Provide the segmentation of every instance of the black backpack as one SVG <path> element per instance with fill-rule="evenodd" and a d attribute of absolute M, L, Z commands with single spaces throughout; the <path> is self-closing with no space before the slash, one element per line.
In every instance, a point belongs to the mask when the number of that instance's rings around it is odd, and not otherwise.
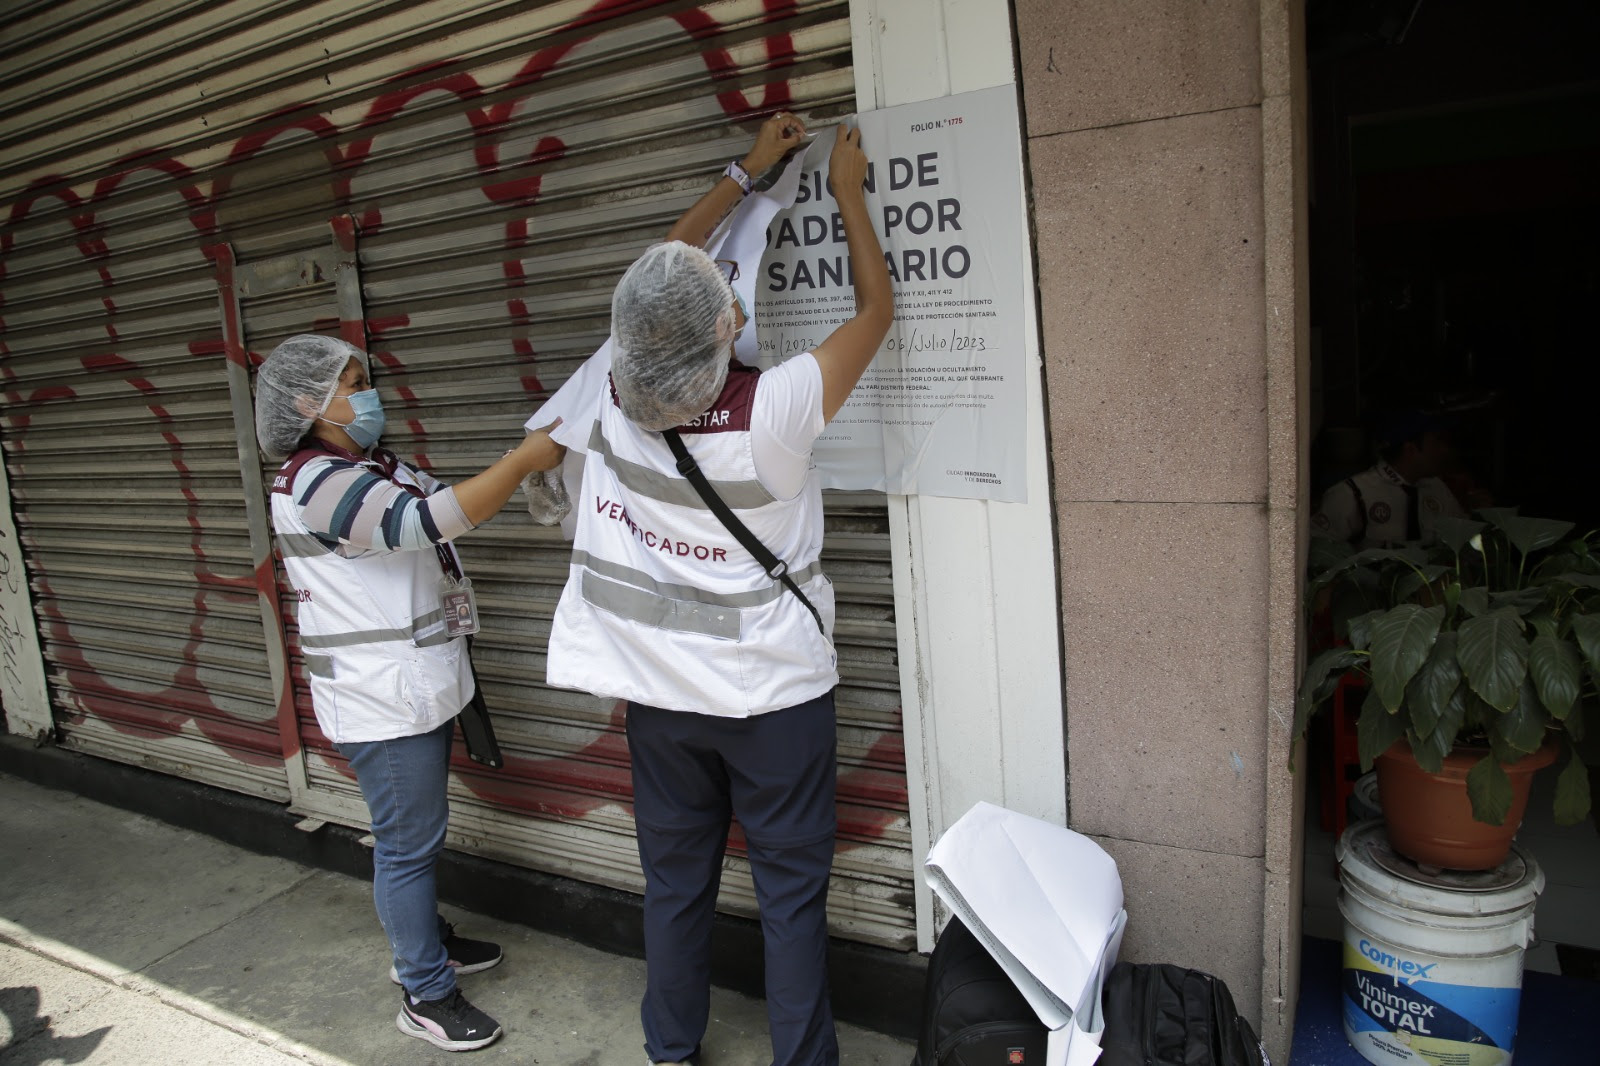
<path fill-rule="evenodd" d="M 1096 1066 L 1271 1066 L 1269 1058 L 1249 1023 L 1239 1015 L 1232 997 L 1222 980 L 1200 971 L 1169 964 L 1136 965 L 1119 962 L 1109 974 L 1103 996 L 1105 1027 L 1101 1044 L 1103 1053 Z"/>
<path fill-rule="evenodd" d="M 1041 1066 L 1045 1061 L 1047 1030 L 1008 975 L 960 920 L 953 917 L 935 945 L 928 966 L 921 1027 L 914 1066 Z"/>

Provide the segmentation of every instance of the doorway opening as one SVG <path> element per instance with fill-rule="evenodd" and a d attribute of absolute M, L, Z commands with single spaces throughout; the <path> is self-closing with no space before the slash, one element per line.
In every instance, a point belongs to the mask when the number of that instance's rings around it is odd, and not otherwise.
<path fill-rule="evenodd" d="M 1518 508 L 1522 515 L 1571 521 L 1577 535 L 1600 527 L 1600 490 L 1592 467 L 1600 438 L 1600 347 L 1594 323 L 1600 292 L 1600 72 L 1591 48 L 1600 35 L 1600 7 L 1578 0 L 1518 6 L 1475 0 L 1305 0 L 1311 163 L 1311 503 L 1379 462 L 1380 445 L 1424 425 L 1448 448 L 1432 471 L 1465 514 L 1488 505 Z M 1595 815 L 1573 827 L 1554 823 L 1552 771 L 1538 777 L 1517 844 L 1535 856 L 1548 878 L 1535 918 L 1541 942 L 1525 956 L 1528 971 L 1600 980 L 1600 933 L 1590 903 L 1600 891 L 1600 826 Z M 1352 736 L 1342 736 L 1325 709 L 1310 734 L 1303 919 L 1308 938 L 1340 939 L 1335 835 L 1363 805 Z M 1600 797 L 1600 738 L 1590 736 L 1585 754 L 1593 794 Z M 1323 514 L 1312 525 L 1352 536 Z M 1343 727 L 1353 733 L 1359 697 Z M 1363 502 L 1363 516 L 1383 517 Z"/>

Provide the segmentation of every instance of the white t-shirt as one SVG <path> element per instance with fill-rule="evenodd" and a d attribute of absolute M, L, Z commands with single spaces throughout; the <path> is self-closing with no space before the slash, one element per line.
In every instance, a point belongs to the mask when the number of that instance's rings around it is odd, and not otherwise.
<path fill-rule="evenodd" d="M 685 443 L 708 478 L 742 492 L 740 520 L 771 553 L 786 561 L 817 615 L 771 578 L 710 510 L 690 503 L 666 442 L 628 421 L 612 400 L 603 400 L 591 438 L 604 445 L 585 462 L 571 574 L 556 611 L 546 659 L 549 684 L 670 709 L 733 717 L 756 715 L 803 703 L 838 685 L 837 660 L 829 635 L 834 616 L 833 588 L 818 563 L 825 531 L 819 476 L 810 461 L 810 447 L 823 428 L 820 367 L 809 353 L 767 372 L 735 371 L 715 403 L 685 427 Z"/>
<path fill-rule="evenodd" d="M 811 447 L 825 427 L 822 410 L 822 382 L 820 367 L 812 353 L 806 352 L 762 373 L 760 384 L 756 390 L 751 423 L 751 446 L 758 479 L 778 500 L 790 500 L 802 490 L 812 464 Z"/>

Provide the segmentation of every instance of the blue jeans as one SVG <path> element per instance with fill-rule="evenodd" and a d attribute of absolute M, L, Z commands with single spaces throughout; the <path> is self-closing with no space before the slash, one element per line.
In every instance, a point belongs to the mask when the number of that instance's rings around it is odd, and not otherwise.
<path fill-rule="evenodd" d="M 370 812 L 374 840 L 374 897 L 377 913 L 388 938 L 398 976 L 406 990 L 417 999 L 438 999 L 450 995 L 457 983 L 442 942 L 443 920 L 437 913 L 435 863 L 444 843 L 448 815 L 447 778 L 455 725 L 452 719 L 428 733 L 378 741 L 337 744 L 353 769 Z"/>
<path fill-rule="evenodd" d="M 774 1066 L 838 1066 L 839 1054 L 828 988 L 826 901 L 835 840 L 836 727 L 832 692 L 804 704 L 748 718 L 725 718 L 628 704 L 627 721 L 639 852 L 646 877 L 644 916 L 647 979 L 641 1014 L 646 1053 L 655 1061 L 682 1061 L 696 1054 L 708 1021 L 712 924 L 730 818 L 736 814 L 744 830 L 763 931 L 766 997 Z"/>

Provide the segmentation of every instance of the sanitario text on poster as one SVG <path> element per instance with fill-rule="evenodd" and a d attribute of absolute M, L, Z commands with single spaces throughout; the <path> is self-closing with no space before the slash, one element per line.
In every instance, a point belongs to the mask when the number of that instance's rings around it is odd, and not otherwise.
<path fill-rule="evenodd" d="M 896 324 L 848 403 L 817 443 L 816 456 L 826 486 L 1019 502 L 1026 498 L 1024 278 L 1020 137 L 1014 90 L 1008 86 L 862 114 L 858 119 L 871 164 L 865 192 L 895 289 Z M 792 207 L 773 217 L 755 293 L 758 360 L 769 365 L 812 348 L 853 313 L 852 279 L 842 226 L 826 181 L 828 132 L 807 152 Z"/>

